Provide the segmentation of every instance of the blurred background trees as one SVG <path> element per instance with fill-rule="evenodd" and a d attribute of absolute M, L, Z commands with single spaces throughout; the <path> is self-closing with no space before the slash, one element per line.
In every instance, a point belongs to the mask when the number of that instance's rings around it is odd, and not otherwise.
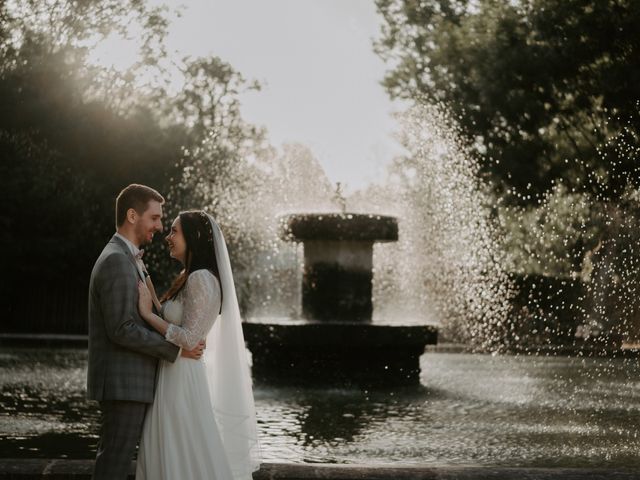
<path fill-rule="evenodd" d="M 219 156 L 207 159 L 214 163 L 223 158 L 232 163 L 241 157 L 239 150 L 262 140 L 258 131 L 241 120 L 236 97 L 243 88 L 254 88 L 233 67 L 216 57 L 169 61 L 164 43 L 171 11 L 138 0 L 120 1 L 29 0 L 18 2 L 0 2 L 0 155 L 0 203 L 0 247 L 4 253 L 0 294 L 9 306 L 7 329 L 19 328 L 25 317 L 46 326 L 47 318 L 73 309 L 67 330 L 82 331 L 85 325 L 84 312 L 88 280 L 94 260 L 114 230 L 114 198 L 125 185 L 135 182 L 152 186 L 168 197 L 194 157 L 188 154 L 204 141 L 214 144 Z M 90 63 L 91 47 L 110 35 L 133 36 L 139 49 L 137 60 L 126 72 Z M 168 213 L 190 206 L 188 197 L 181 206 L 174 197 Z M 176 88 L 171 84 L 176 74 L 168 69 L 179 69 L 183 83 Z M 168 260 L 158 266 L 169 269 Z"/>
<path fill-rule="evenodd" d="M 634 230 L 639 223 L 637 193 L 640 183 L 640 39 L 636 29 L 640 19 L 640 3 L 628 0 L 521 0 L 506 2 L 487 0 L 375 0 L 383 19 L 381 36 L 375 43 L 376 51 L 389 67 L 382 83 L 391 97 L 439 105 L 448 110 L 459 127 L 459 140 L 480 165 L 479 177 L 494 194 L 487 199 L 501 228 L 506 269 L 514 275 L 524 316 L 515 320 L 510 337 L 526 341 L 551 331 L 570 341 L 579 322 L 593 324 L 595 330 L 612 332 L 623 338 L 640 339 L 640 304 L 638 296 L 640 248 Z M 412 171 L 413 157 L 395 162 L 395 169 Z M 562 316 L 569 318 L 564 327 Z"/>
<path fill-rule="evenodd" d="M 640 38 L 636 30 L 640 17 L 640 3 L 630 0 L 526 0 L 499 2 L 488 0 L 377 0 L 376 4 L 383 17 L 382 37 L 376 44 L 376 52 L 391 65 L 382 83 L 393 98 L 421 99 L 446 105 L 462 127 L 469 145 L 480 160 L 483 174 L 492 180 L 497 191 L 516 203 L 534 203 L 560 179 L 571 189 L 584 190 L 614 198 L 622 194 L 628 180 L 638 187 L 640 180 L 636 160 L 611 146 L 606 153 L 601 152 L 609 138 L 627 128 L 631 129 L 623 140 L 638 147 L 640 74 L 639 63 Z"/>
<path fill-rule="evenodd" d="M 173 11 L 138 0 L 40 0 L 0 1 L 0 222 L 0 247 L 3 253 L 0 295 L 9 307 L 7 328 L 17 330 L 26 317 L 34 330 L 48 330 L 46 319 L 76 307 L 63 330 L 81 332 L 85 329 L 86 288 L 92 264 L 114 228 L 113 202 L 121 187 L 133 182 L 149 184 L 167 196 L 167 223 L 181 208 L 206 207 L 223 223 L 240 269 L 253 273 L 239 289 L 242 300 L 264 303 L 257 294 L 272 275 L 277 228 L 272 215 L 276 207 L 285 210 L 303 197 L 309 201 L 298 208 L 324 208 L 332 190 L 312 154 L 301 145 L 286 146 L 281 154 L 268 143 L 265 131 L 246 122 L 240 114 L 239 93 L 260 87 L 218 57 L 170 59 L 165 42 Z M 382 20 L 382 34 L 373 47 L 390 67 L 382 82 L 390 96 L 442 108 L 454 121 L 461 151 L 478 162 L 477 179 L 492 218 L 503 232 L 501 269 L 519 275 L 565 278 L 588 284 L 600 297 L 586 307 L 602 326 L 614 318 L 640 317 L 635 312 L 637 257 L 635 226 L 640 225 L 638 204 L 640 131 L 640 35 L 640 3 L 629 0 L 521 0 L 504 3 L 490 0 L 375 0 Z M 139 52 L 128 69 L 110 68 L 92 61 L 92 48 L 113 35 L 132 39 Z M 428 215 L 428 185 L 414 182 L 418 158 L 411 151 L 393 161 L 391 172 L 405 181 L 405 189 L 423 209 L 416 217 Z M 160 235 L 148 258 L 159 284 L 165 283 L 174 267 L 158 247 Z M 291 260 L 292 251 L 281 250 L 282 264 Z M 622 313 L 615 310 L 618 303 L 627 305 Z M 260 252 L 242 257 L 238 252 Z"/>
<path fill-rule="evenodd" d="M 145 183 L 165 195 L 165 228 L 182 209 L 204 208 L 216 216 L 225 231 L 239 282 L 238 290 L 244 310 L 259 307 L 269 294 L 262 291 L 272 272 L 273 243 L 278 241 L 274 209 L 288 207 L 291 194 L 312 202 L 331 191 L 326 176 L 309 150 L 299 145 L 286 145 L 280 153 L 268 143 L 265 131 L 243 120 L 238 96 L 248 90 L 260 90 L 259 83 L 246 80 L 233 66 L 216 56 L 179 59 L 167 52 L 166 38 L 171 19 L 180 13 L 144 0 L 87 0 L 29 0 L 0 3 L 0 175 L 0 203 L 0 247 L 4 253 L 0 296 L 10 308 L 4 331 L 86 332 L 86 297 L 89 277 L 94 261 L 114 231 L 114 198 L 129 183 Z M 144 257 L 161 292 L 179 268 L 165 253 L 163 235 L 157 235 Z M 127 68 L 107 66 L 91 57 L 96 45 L 113 37 L 128 39 L 137 52 L 112 52 L 116 56 L 133 56 L 136 60 Z M 291 245 L 282 257 L 295 266 L 288 269 L 296 275 L 295 248 Z M 313 181 L 305 181 L 298 172 L 312 173 Z"/>

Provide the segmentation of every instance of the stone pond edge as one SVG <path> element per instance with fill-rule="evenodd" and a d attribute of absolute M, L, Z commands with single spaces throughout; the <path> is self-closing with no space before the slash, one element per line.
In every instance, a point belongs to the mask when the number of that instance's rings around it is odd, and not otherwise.
<path fill-rule="evenodd" d="M 332 480 L 467 480 L 476 479 L 499 480 L 537 479 L 542 480 L 560 479 L 567 480 L 589 479 L 594 480 L 625 480 L 640 479 L 640 471 L 620 468 L 526 468 L 510 467 L 431 465 L 409 464 L 324 464 L 264 463 L 259 471 L 254 473 L 253 480 L 309 480 L 313 479 Z M 0 480 L 63 479 L 89 479 L 93 464 L 91 460 L 44 459 L 0 459 Z M 130 478 L 133 478 L 134 466 L 132 462 Z"/>

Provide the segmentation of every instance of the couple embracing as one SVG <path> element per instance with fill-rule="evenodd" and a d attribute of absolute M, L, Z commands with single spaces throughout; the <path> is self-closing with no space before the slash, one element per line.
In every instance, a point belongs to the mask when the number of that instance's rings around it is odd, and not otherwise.
<path fill-rule="evenodd" d="M 143 262 L 140 247 L 150 243 L 155 233 L 162 230 L 163 197 L 149 186 L 131 184 L 116 199 L 116 233 L 102 251 L 92 271 L 89 292 L 89 337 L 88 398 L 99 402 L 102 414 L 100 435 L 93 479 L 126 479 L 138 442 L 139 447 L 135 479 L 162 480 L 227 480 L 250 479 L 260 462 L 253 394 L 238 305 L 227 248 L 220 228 L 211 216 L 202 211 L 183 212 L 174 220 L 166 240 L 172 257 L 182 263 L 184 268 L 165 295 L 158 299 Z"/>

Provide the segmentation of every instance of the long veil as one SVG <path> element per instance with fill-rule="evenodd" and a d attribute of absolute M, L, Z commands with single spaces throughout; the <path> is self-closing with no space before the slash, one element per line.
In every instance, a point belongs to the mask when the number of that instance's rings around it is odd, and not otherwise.
<path fill-rule="evenodd" d="M 204 358 L 213 407 L 225 450 L 235 480 L 252 479 L 252 472 L 259 469 L 261 459 L 253 394 L 251 376 L 242 328 L 240 314 L 227 246 L 220 228 L 211 215 L 207 215 L 212 227 L 216 259 L 218 264 L 222 294 L 222 304 L 220 316 L 207 336 Z"/>

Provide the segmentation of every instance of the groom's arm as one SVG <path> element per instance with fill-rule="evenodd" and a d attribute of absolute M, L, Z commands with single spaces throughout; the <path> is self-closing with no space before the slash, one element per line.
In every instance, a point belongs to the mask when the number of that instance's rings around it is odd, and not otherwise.
<path fill-rule="evenodd" d="M 123 254 L 113 254 L 105 258 L 100 277 L 100 303 L 104 318 L 106 333 L 110 340 L 117 344 L 130 349 L 172 362 L 176 359 L 180 351 L 178 347 L 167 341 L 159 334 L 146 328 L 138 323 L 134 319 L 137 315 L 137 279 L 129 273 L 130 260 Z"/>

